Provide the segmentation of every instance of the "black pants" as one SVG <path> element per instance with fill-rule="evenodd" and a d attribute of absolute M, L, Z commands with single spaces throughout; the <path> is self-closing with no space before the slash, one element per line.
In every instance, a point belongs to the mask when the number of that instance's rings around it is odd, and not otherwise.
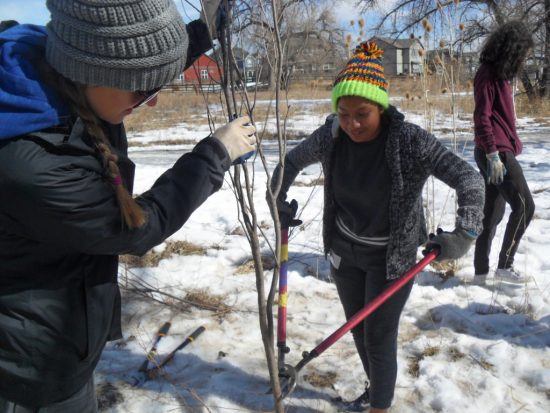
<path fill-rule="evenodd" d="M 84 387 L 75 394 L 67 399 L 44 407 L 36 408 L 28 408 L 11 402 L 0 397 L 0 413 L 97 413 L 97 402 L 93 377 Z M 29 398 L 32 398 L 32 394 L 29 394 Z"/>
<path fill-rule="evenodd" d="M 412 288 L 413 280 L 411 280 L 369 316 L 352 330 L 354 341 L 370 384 L 370 402 L 372 407 L 384 409 L 390 407 L 394 395 L 397 373 L 397 342 L 399 318 Z M 385 250 L 373 256 L 372 249 L 348 242 L 338 236 L 332 243 L 331 254 L 331 273 L 336 285 L 344 310 L 347 320 L 383 291 L 392 282 L 386 280 L 385 257 Z"/>
<path fill-rule="evenodd" d="M 514 261 L 514 257 L 522 237 L 533 216 L 535 208 L 534 202 L 521 168 L 514 155 L 509 152 L 498 153 L 507 171 L 501 185 L 485 184 L 485 201 L 483 225 L 483 230 L 476 242 L 474 262 L 475 274 L 487 274 L 489 270 L 489 258 L 492 241 L 495 235 L 497 226 L 501 221 L 505 212 L 506 202 L 510 205 L 511 211 L 507 224 L 499 256 L 497 268 L 510 268 Z M 483 176 L 487 177 L 487 160 L 484 151 L 480 148 L 476 148 L 474 154 L 476 162 Z"/>

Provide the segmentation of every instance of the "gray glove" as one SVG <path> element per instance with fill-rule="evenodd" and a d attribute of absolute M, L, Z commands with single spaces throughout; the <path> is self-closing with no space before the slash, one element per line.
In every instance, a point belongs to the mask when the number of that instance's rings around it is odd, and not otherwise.
<path fill-rule="evenodd" d="M 251 124 L 251 119 L 247 116 L 242 116 L 215 130 L 213 137 L 218 139 L 225 147 L 232 161 L 234 161 L 243 155 L 254 151 L 256 146 L 256 130 L 255 126 Z"/>
<path fill-rule="evenodd" d="M 439 247 L 440 252 L 435 261 L 440 261 L 453 259 L 457 259 L 465 255 L 473 242 L 478 236 L 460 228 L 456 228 L 451 232 L 443 231 L 440 227 L 437 230 L 437 235 L 433 234 L 433 233 L 429 235 L 429 240 L 423 253 L 425 254 L 436 246 Z"/>
<path fill-rule="evenodd" d="M 486 154 L 487 162 L 487 182 L 490 184 L 498 185 L 502 183 L 504 179 L 504 175 L 508 172 L 507 171 L 499 156 L 499 151 Z"/>
<path fill-rule="evenodd" d="M 200 15 L 200 19 L 206 24 L 210 32 L 212 39 L 216 39 L 217 37 L 218 31 L 225 17 L 223 8 L 220 5 L 222 0 L 201 0 L 202 6 Z"/>

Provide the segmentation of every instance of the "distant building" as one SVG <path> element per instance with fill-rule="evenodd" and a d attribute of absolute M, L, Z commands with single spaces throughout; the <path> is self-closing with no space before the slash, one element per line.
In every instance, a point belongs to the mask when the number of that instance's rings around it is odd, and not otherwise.
<path fill-rule="evenodd" d="M 221 80 L 221 70 L 216 61 L 211 57 L 205 54 L 203 54 L 188 68 L 183 73 L 181 77 L 182 83 L 191 84 L 220 84 Z"/>
<path fill-rule="evenodd" d="M 345 50 L 341 43 L 314 32 L 300 32 L 298 33 L 293 33 L 284 41 L 287 60 L 284 69 L 285 73 L 293 79 L 298 80 L 303 80 L 334 79 L 346 61 L 346 55 Z"/>
<path fill-rule="evenodd" d="M 419 74 L 423 72 L 422 61 L 422 57 L 419 51 L 424 48 L 418 39 L 397 39 L 375 36 L 369 40 L 374 41 L 380 48 L 384 50 L 384 54 L 382 62 L 386 76 L 409 75 Z"/>
<path fill-rule="evenodd" d="M 261 64 L 256 54 L 251 53 L 241 48 L 236 47 L 232 49 L 233 55 L 235 59 L 236 65 L 243 79 L 244 83 L 249 85 L 254 84 L 258 81 L 258 73 L 260 69 Z"/>

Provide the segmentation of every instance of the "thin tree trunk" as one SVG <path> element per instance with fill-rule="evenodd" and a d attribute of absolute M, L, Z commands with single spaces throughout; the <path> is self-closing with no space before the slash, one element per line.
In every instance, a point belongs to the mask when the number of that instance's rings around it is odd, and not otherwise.
<path fill-rule="evenodd" d="M 550 99 L 550 0 L 544 0 L 544 10 L 545 16 L 544 23 L 545 29 L 544 52 L 543 68 L 540 86 L 539 95 L 540 96 L 547 99 Z"/>

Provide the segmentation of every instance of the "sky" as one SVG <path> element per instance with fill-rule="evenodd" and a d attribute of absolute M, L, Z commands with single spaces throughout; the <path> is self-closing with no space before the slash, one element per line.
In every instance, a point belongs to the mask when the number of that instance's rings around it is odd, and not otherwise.
<path fill-rule="evenodd" d="M 47 23 L 49 19 L 49 12 L 46 6 L 46 0 L 26 0 L 23 2 L 20 0 L 0 0 L 0 20 L 6 20 L 11 19 L 16 20 L 21 23 L 27 23 L 43 25 Z M 199 17 L 197 12 L 187 5 L 187 0 L 174 0 L 177 6 L 186 21 Z M 198 0 L 191 0 L 191 4 L 198 4 Z"/>
<path fill-rule="evenodd" d="M 20 0 L 0 0 L 0 19 L 5 20 L 11 19 L 16 20 L 21 23 L 27 23 L 45 25 L 49 19 L 49 12 L 46 6 L 46 0 L 25 0 L 23 4 Z M 358 20 L 355 4 L 356 0 L 336 0 L 338 3 L 338 7 L 334 7 L 334 11 L 338 20 L 346 27 L 351 19 Z M 189 6 L 187 0 L 174 0 L 183 17 L 186 22 L 198 17 L 198 13 Z M 190 3 L 194 5 L 200 4 L 198 0 L 191 0 Z"/>
<path fill-rule="evenodd" d="M 96 383 L 107 413 L 191 413 L 252 413 L 271 410 L 272 404 L 258 318 L 255 274 L 240 265 L 251 257 L 250 248 L 241 231 L 230 180 L 228 175 L 220 191 L 212 195 L 167 242 L 186 241 L 205 248 L 205 253 L 165 258 L 156 267 L 138 268 L 120 267 L 120 285 L 130 287 L 145 283 L 159 292 L 152 295 L 156 300 L 173 303 L 199 292 L 222 301 L 230 310 L 217 312 L 193 307 L 179 311 L 123 290 L 123 340 L 108 344 L 96 370 Z M 550 189 L 550 118 L 519 118 L 517 127 L 524 142 L 524 152 L 519 158 L 536 205 L 535 215 L 519 247 L 515 268 L 532 278 L 527 283 L 518 285 L 496 282 L 490 277 L 487 286 L 473 286 L 473 248 L 458 263 L 456 274 L 449 278 L 441 277 L 434 266 L 428 266 L 417 277 L 400 322 L 397 387 L 392 411 L 403 413 L 433 412 L 460 413 L 467 411 L 490 413 L 549 413 L 550 407 Z M 289 244 L 287 346 L 286 363 L 294 367 L 301 359 L 303 351 L 310 351 L 344 323 L 344 315 L 321 247 L 322 187 L 310 184 L 320 177 L 320 165 L 312 165 L 299 174 L 288 196 L 298 200 L 300 217 L 305 224 L 291 234 Z M 349 333 L 301 370 L 295 391 L 284 401 L 287 413 L 334 413 L 341 407 L 333 398 L 353 399 L 361 393 L 366 379 Z M 181 138 L 198 140 L 207 134 L 206 119 L 191 123 L 184 121 L 176 127 L 130 134 L 129 141 L 152 146 L 130 146 L 130 156 L 137 166 L 135 189 L 138 194 L 148 189 L 159 175 L 193 145 L 164 146 L 158 141 Z M 174 357 L 159 377 L 134 386 L 140 366 L 158 328 L 168 320 L 173 326 L 158 348 L 158 361 L 201 325 L 206 331 Z M 454 193 L 437 180 L 428 180 L 425 195 L 431 196 L 429 212 L 437 225 L 451 231 L 454 221 Z M 328 106 L 329 100 L 292 100 L 293 116 L 286 122 L 289 132 L 310 133 L 324 122 L 325 114 L 319 113 L 318 105 Z M 258 216 L 269 242 L 274 242 L 273 228 L 265 200 L 265 174 L 259 160 L 249 161 L 246 167 L 255 171 L 254 198 Z M 475 166 L 472 155 L 471 116 L 456 118 L 458 148 L 466 161 Z M 451 146 L 452 117 L 436 114 L 433 131 L 446 145 Z M 505 226 L 498 226 L 490 263 L 494 270 Z M 269 171 L 276 165 L 274 143 L 263 143 Z M 411 112 L 405 114 L 408 121 L 423 125 L 422 115 Z M 272 272 L 265 271 L 264 282 L 268 289 Z M 269 252 L 265 238 L 261 240 L 262 251 Z M 399 107 L 400 99 L 393 96 L 391 103 Z M 167 245 L 163 244 L 154 249 L 160 253 Z M 265 127 L 273 131 L 271 119 Z M 219 108 L 213 105 L 210 109 L 215 113 Z"/>

